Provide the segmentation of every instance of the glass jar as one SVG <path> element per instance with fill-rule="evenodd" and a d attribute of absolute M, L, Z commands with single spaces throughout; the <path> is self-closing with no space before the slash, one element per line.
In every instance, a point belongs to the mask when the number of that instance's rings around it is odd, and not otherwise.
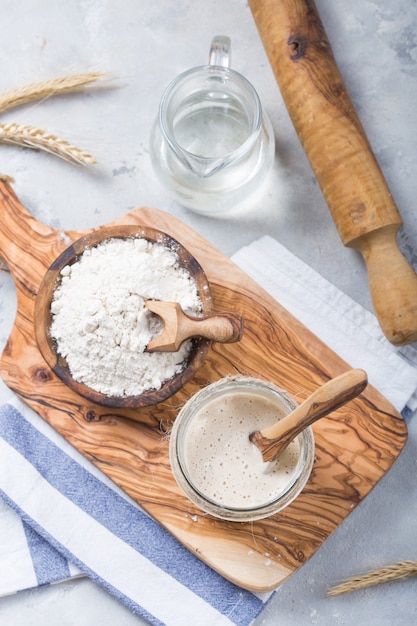
<path fill-rule="evenodd" d="M 297 404 L 286 392 L 272 383 L 251 377 L 228 377 L 209 385 L 196 394 L 184 405 L 174 423 L 170 439 L 170 460 L 173 473 L 178 485 L 186 496 L 203 511 L 221 519 L 245 522 L 261 519 L 272 515 L 290 504 L 303 489 L 310 475 L 314 460 L 314 440 L 311 426 L 301 432 L 275 461 L 264 463 L 260 450 L 249 439 L 250 433 L 273 424 L 296 408 Z"/>

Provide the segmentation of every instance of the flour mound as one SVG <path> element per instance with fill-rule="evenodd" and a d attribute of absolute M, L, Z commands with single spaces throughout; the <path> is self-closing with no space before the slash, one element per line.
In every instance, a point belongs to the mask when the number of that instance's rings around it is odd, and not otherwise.
<path fill-rule="evenodd" d="M 148 390 L 161 388 L 162 384 L 183 370 L 191 348 L 191 341 L 184 342 L 177 352 L 144 352 L 151 339 L 163 330 L 163 321 L 144 307 L 144 301 L 151 299 L 179 302 L 184 311 L 196 315 L 202 308 L 195 281 L 187 271 L 180 266 L 178 257 L 174 251 L 160 244 L 137 237 L 128 239 L 112 238 L 104 241 L 95 247 L 87 248 L 74 264 L 65 266 L 61 272 L 61 280 L 52 297 L 50 335 L 56 342 L 58 351 L 66 360 L 73 378 L 94 390 L 110 396 L 124 396 L 139 395 Z"/>

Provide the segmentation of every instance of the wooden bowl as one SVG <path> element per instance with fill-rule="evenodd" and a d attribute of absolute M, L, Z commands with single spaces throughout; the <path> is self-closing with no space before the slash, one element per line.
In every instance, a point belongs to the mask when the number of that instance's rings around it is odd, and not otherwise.
<path fill-rule="evenodd" d="M 65 266 L 70 265 L 78 260 L 86 248 L 92 247 L 110 238 L 118 238 L 141 237 L 153 243 L 161 244 L 175 252 L 178 256 L 180 265 L 194 278 L 202 305 L 202 315 L 210 315 L 213 311 L 213 303 L 209 283 L 203 270 L 195 258 L 177 241 L 165 233 L 149 227 L 138 225 L 122 225 L 95 230 L 72 243 L 52 264 L 43 278 L 35 303 L 35 335 L 38 347 L 45 361 L 54 372 L 69 388 L 90 401 L 106 406 L 117 408 L 138 408 L 152 405 L 162 402 L 175 393 L 194 376 L 196 372 L 203 364 L 211 343 L 208 339 L 198 338 L 192 340 L 192 348 L 183 370 L 164 383 L 160 389 L 147 391 L 135 396 L 110 396 L 92 389 L 84 384 L 73 379 L 66 361 L 57 351 L 56 344 L 49 331 L 51 323 L 51 304 L 54 292 L 60 281 L 60 272 Z"/>

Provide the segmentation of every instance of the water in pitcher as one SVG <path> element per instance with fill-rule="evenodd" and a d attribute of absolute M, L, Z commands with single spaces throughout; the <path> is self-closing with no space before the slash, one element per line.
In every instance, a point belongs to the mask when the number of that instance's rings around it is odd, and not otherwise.
<path fill-rule="evenodd" d="M 209 97 L 202 99 L 200 94 L 183 102 L 175 117 L 173 127 L 175 139 L 182 148 L 191 154 L 206 158 L 222 158 L 236 150 L 247 140 L 251 132 L 247 115 L 237 100 L 230 97 L 226 97 L 220 100 Z"/>

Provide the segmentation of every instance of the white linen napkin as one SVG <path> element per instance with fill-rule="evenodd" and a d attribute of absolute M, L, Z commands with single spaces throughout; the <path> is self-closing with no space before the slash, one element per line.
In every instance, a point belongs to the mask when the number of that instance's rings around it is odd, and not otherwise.
<path fill-rule="evenodd" d="M 271 594 L 253 594 L 231 584 L 194 556 L 153 520 L 19 399 L 14 398 L 0 409 L 0 498 L 0 574 L 0 595 L 81 575 L 87 575 L 152 624 L 178 626 L 188 623 L 198 626 L 249 625 L 262 610 Z M 370 380 L 406 417 L 417 407 L 417 352 L 411 347 L 396 349 L 385 340 L 374 317 L 268 236 L 239 251 L 232 259 L 336 352 L 352 365 L 366 369 Z M 164 588 L 164 602 L 160 602 L 160 588 Z"/>
<path fill-rule="evenodd" d="M 353 367 L 360 367 L 367 371 L 370 383 L 377 389 L 406 417 L 417 408 L 417 350 L 412 346 L 394 347 L 384 336 L 375 316 L 342 292 L 271 237 L 266 236 L 239 250 L 232 258 L 234 262 L 337 354 Z"/>

